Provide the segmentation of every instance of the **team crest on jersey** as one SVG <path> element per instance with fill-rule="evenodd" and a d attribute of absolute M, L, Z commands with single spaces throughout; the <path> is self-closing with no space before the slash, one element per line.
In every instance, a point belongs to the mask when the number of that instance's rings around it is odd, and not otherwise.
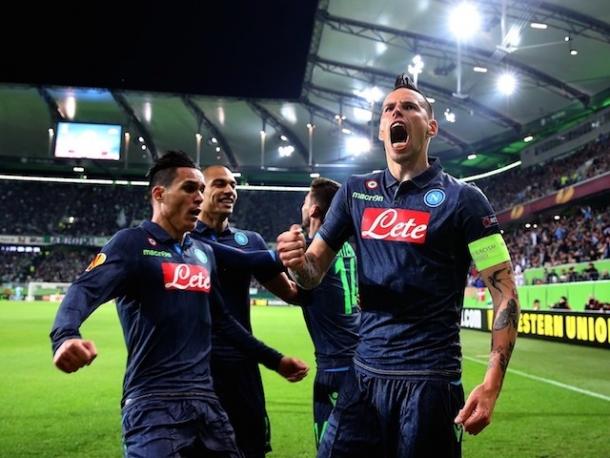
<path fill-rule="evenodd" d="M 244 246 L 248 244 L 248 238 L 246 234 L 242 232 L 236 232 L 234 236 L 234 239 L 237 244 L 241 246 Z"/>
<path fill-rule="evenodd" d="M 377 181 L 372 179 L 370 180 L 366 180 L 365 183 L 365 187 L 370 190 L 373 190 L 378 188 L 378 186 L 379 186 Z"/>
<path fill-rule="evenodd" d="M 446 195 L 444 191 L 440 189 L 432 189 L 425 194 L 424 199 L 425 204 L 429 207 L 435 208 L 441 205 L 446 199 Z"/>
<path fill-rule="evenodd" d="M 92 270 L 96 267 L 102 264 L 106 261 L 107 257 L 106 254 L 102 253 L 98 253 L 93 259 L 88 266 L 85 271 L 88 272 Z"/>
<path fill-rule="evenodd" d="M 154 246 L 158 245 L 157 244 L 156 240 L 152 239 L 154 238 L 148 237 L 147 240 L 150 245 Z"/>
<path fill-rule="evenodd" d="M 203 264 L 205 264 L 208 262 L 208 258 L 206 254 L 201 250 L 199 248 L 195 248 L 194 253 L 195 257 Z"/>
<path fill-rule="evenodd" d="M 163 275 L 164 287 L 169 290 L 173 289 L 202 292 L 209 292 L 211 287 L 211 278 L 208 269 L 199 265 L 172 263 L 161 263 Z"/>

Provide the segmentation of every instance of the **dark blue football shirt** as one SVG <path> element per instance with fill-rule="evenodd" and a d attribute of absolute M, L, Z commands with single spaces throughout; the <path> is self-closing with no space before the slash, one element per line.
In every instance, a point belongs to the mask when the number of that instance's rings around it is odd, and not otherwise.
<path fill-rule="evenodd" d="M 443 171 L 439 161 L 431 158 L 429 168 L 411 180 L 399 183 L 388 170 L 371 174 L 351 177 L 335 196 L 319 235 L 333 250 L 339 251 L 350 235 L 356 238 L 360 300 L 362 312 L 359 343 L 354 360 L 356 365 L 372 372 L 398 375 L 459 377 L 461 370 L 461 351 L 459 337 L 460 316 L 467 273 L 471 260 L 467 244 L 500 231 L 491 205 L 478 188 L 458 180 Z"/>
<path fill-rule="evenodd" d="M 358 304 L 358 291 L 355 253 L 349 243 L 345 243 L 338 253 L 329 270 L 319 285 L 311 290 L 301 290 L 300 294 L 301 304 L 306 325 L 314 345 L 317 367 L 322 370 L 344 368 L 350 366 L 358 341 L 358 333 L 360 325 L 360 310 Z"/>
<path fill-rule="evenodd" d="M 221 288 L 221 293 L 227 309 L 243 327 L 252 332 L 250 309 L 250 283 L 253 275 L 261 283 L 269 281 L 283 271 L 281 264 L 273 262 L 272 268 L 259 269 L 252 266 L 244 264 L 243 269 L 228 263 L 220 262 L 218 268 L 218 272 Z M 261 235 L 253 231 L 243 230 L 229 226 L 219 234 L 200 220 L 191 235 L 196 239 L 204 241 L 208 240 L 247 252 L 269 252 L 266 244 Z M 219 333 L 213 332 L 212 349 L 213 357 L 226 361 L 242 361 L 248 356 L 232 342 Z"/>
<path fill-rule="evenodd" d="M 117 297 L 117 309 L 128 351 L 127 366 L 124 381 L 123 400 L 144 396 L 199 397 L 214 396 L 209 367 L 211 348 L 211 328 L 260 362 L 273 369 L 277 368 L 281 355 L 255 339 L 226 312 L 217 287 L 218 283 L 214 253 L 208 245 L 185 236 L 180 245 L 157 224 L 146 221 L 136 228 L 121 230 L 108 242 L 83 274 L 71 285 L 58 311 L 51 334 L 51 338 L 54 352 L 66 339 L 80 337 L 79 329 L 81 324 L 100 304 Z"/>

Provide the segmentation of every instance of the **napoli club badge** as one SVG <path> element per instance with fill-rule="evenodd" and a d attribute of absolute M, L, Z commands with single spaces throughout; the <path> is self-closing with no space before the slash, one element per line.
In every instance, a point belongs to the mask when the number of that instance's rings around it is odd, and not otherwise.
<path fill-rule="evenodd" d="M 446 196 L 445 192 L 439 189 L 432 189 L 425 194 L 424 199 L 425 204 L 429 207 L 435 208 L 441 205 L 445 201 Z"/>
<path fill-rule="evenodd" d="M 237 232 L 236 234 L 235 232 L 234 239 L 235 241 L 238 245 L 243 246 L 247 245 L 248 241 L 248 238 L 246 234 L 242 232 Z"/>

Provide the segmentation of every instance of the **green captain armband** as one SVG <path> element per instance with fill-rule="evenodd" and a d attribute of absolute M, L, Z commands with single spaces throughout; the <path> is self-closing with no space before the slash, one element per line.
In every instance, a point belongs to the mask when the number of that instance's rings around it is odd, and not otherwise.
<path fill-rule="evenodd" d="M 467 245 L 478 270 L 481 271 L 490 267 L 506 261 L 510 261 L 510 256 L 506 245 L 501 234 L 494 234 L 475 241 Z"/>

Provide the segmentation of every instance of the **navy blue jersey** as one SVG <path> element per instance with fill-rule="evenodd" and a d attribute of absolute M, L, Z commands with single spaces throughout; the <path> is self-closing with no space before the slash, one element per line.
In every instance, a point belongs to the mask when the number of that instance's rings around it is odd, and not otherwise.
<path fill-rule="evenodd" d="M 486 236 L 499 232 L 497 220 L 489 203 L 480 190 L 445 173 L 438 160 L 431 159 L 430 167 L 413 179 L 399 183 L 388 170 L 361 176 L 352 176 L 335 196 L 319 235 L 334 250 L 338 252 L 349 236 L 355 236 L 358 267 L 360 302 L 362 313 L 359 343 L 354 361 L 356 365 L 378 372 L 408 375 L 444 375 L 455 378 L 461 373 L 459 333 L 460 316 L 467 273 L 471 260 L 467 244 Z"/>
<path fill-rule="evenodd" d="M 320 284 L 312 290 L 301 290 L 300 295 L 304 318 L 315 349 L 316 362 L 318 369 L 345 367 L 350 365 L 358 342 L 358 332 L 360 324 L 360 312 L 358 304 L 358 291 L 356 269 L 356 256 L 349 243 L 345 243 L 337 255 L 330 268 Z"/>
<path fill-rule="evenodd" d="M 252 276 L 262 283 L 270 280 L 282 272 L 282 266 L 278 263 L 275 269 L 266 269 L 263 273 L 247 265 L 240 269 L 232 265 L 219 264 L 218 273 L 220 281 L 222 296 L 227 309 L 243 327 L 252 332 L 250 312 L 250 296 L 249 289 Z M 261 235 L 252 231 L 242 230 L 229 226 L 219 234 L 199 220 L 192 236 L 201 241 L 209 240 L 245 251 L 258 251 L 267 250 L 267 246 Z M 246 359 L 246 354 L 223 336 L 213 332 L 213 357 L 228 361 L 238 361 Z"/>
<path fill-rule="evenodd" d="M 100 304 L 117 297 L 117 308 L 128 351 L 123 399 L 154 395 L 165 395 L 190 397 L 213 395 L 212 384 L 209 373 L 209 362 L 211 350 L 211 326 L 268 367 L 277 368 L 281 355 L 255 339 L 227 314 L 219 293 L 214 253 L 208 245 L 185 236 L 182 244 L 177 243 L 159 225 L 146 221 L 138 227 L 120 231 L 108 242 L 83 274 L 71 285 L 58 311 L 51 335 L 54 352 L 66 339 L 80 337 L 79 326 Z"/>

